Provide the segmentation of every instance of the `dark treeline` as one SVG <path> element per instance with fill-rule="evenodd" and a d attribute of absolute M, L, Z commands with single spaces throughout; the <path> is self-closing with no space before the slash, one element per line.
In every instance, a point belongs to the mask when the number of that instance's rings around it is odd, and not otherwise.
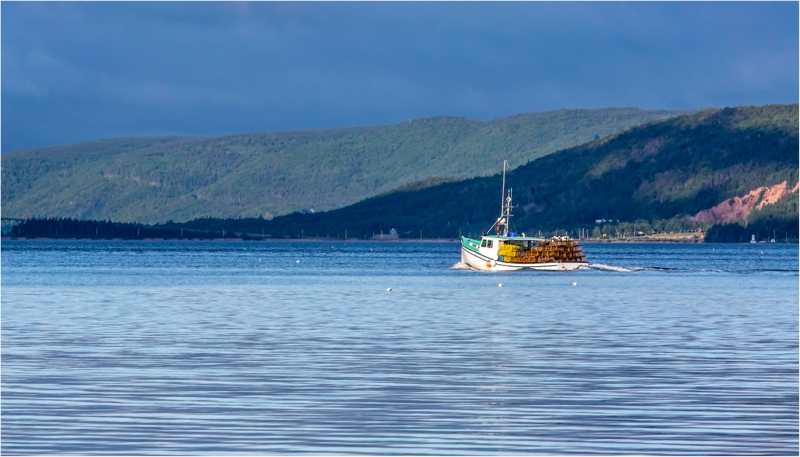
<path fill-rule="evenodd" d="M 77 220 L 69 218 L 53 218 L 43 219 L 33 218 L 25 221 L 13 227 L 9 233 L 10 236 L 25 237 L 66 238 L 115 239 L 137 239 L 154 238 L 177 239 L 206 239 L 223 238 L 223 232 L 157 227 L 142 224 L 130 223 L 117 223 L 109 221 L 83 220 Z M 229 238 L 236 235 L 228 234 Z"/>
<path fill-rule="evenodd" d="M 767 226 L 758 226 L 748 225 L 747 227 L 738 223 L 730 223 L 726 224 L 716 224 L 709 229 L 706 234 L 705 242 L 716 243 L 739 243 L 750 242 L 754 235 L 756 241 L 766 241 L 774 238 L 777 242 L 790 241 L 796 241 L 798 238 L 798 228 L 797 223 L 791 224 L 784 223 Z"/>

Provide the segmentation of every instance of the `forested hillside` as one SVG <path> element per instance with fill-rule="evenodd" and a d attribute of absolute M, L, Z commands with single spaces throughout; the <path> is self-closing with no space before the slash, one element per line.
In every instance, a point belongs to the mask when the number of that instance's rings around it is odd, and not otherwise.
<path fill-rule="evenodd" d="M 487 122 L 451 117 L 420 119 L 391 126 L 347 128 L 334 130 L 244 134 L 218 138 L 161 137 L 102 140 L 66 146 L 10 152 L 2 155 L 2 212 L 8 217 L 65 217 L 153 223 L 169 220 L 182 221 L 200 217 L 271 217 L 296 211 L 322 211 L 341 207 L 416 182 L 435 177 L 461 178 L 494 174 L 502 158 L 516 166 L 565 148 L 575 146 L 639 124 L 680 114 L 676 111 L 646 111 L 635 109 L 605 109 L 597 110 L 563 110 L 514 116 Z"/>
<path fill-rule="evenodd" d="M 530 233 L 557 229 L 594 228 L 601 219 L 625 222 L 641 221 L 652 225 L 671 223 L 678 229 L 683 223 L 694 224 L 689 218 L 701 211 L 760 187 L 786 182 L 791 189 L 798 183 L 798 104 L 718 109 L 650 123 L 609 137 L 540 158 L 509 172 L 507 186 L 514 189 L 516 229 Z M 500 175 L 491 176 L 444 183 L 417 190 L 404 190 L 366 200 L 345 208 L 325 213 L 288 215 L 268 221 L 259 219 L 223 220 L 200 219 L 181 226 L 218 230 L 223 228 L 245 232 L 264 232 L 275 236 L 297 236 L 302 232 L 311 236 L 342 236 L 347 229 L 349 236 L 362 237 L 394 228 L 407 237 L 426 236 L 456 237 L 459 233 L 476 235 L 490 226 L 500 211 Z M 797 196 L 791 193 L 773 205 L 766 206 L 750 215 L 750 223 L 792 229 L 797 238 Z M 498 159 L 492 166 L 498 172 L 502 166 Z"/>

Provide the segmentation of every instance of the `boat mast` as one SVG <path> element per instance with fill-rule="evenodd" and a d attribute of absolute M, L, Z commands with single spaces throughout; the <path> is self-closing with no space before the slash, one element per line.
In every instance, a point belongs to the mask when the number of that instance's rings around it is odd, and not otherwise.
<path fill-rule="evenodd" d="M 506 236 L 508 231 L 511 205 L 511 190 L 508 191 L 508 196 L 506 196 L 505 179 L 507 164 L 507 160 L 503 160 L 503 167 L 502 188 L 501 197 L 501 214 L 495 226 L 496 234 L 499 236 Z"/>

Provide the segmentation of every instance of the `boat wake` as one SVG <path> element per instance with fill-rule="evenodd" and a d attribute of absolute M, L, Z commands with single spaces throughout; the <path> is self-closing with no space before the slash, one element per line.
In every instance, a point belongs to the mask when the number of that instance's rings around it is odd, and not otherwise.
<path fill-rule="evenodd" d="M 589 264 L 589 268 L 597 270 L 605 271 L 624 272 L 631 272 L 641 270 L 641 268 L 632 267 L 630 268 L 626 267 L 609 265 L 601 264 Z"/>
<path fill-rule="evenodd" d="M 674 268 L 654 267 L 627 267 L 610 265 L 602 264 L 590 264 L 589 268 L 602 271 L 625 272 L 648 271 L 671 271 L 675 270 Z"/>
<path fill-rule="evenodd" d="M 674 268 L 654 267 L 627 267 L 602 264 L 590 264 L 588 268 L 600 271 L 621 272 L 653 271 L 671 271 L 675 270 Z M 451 269 L 456 270 L 460 270 L 475 271 L 475 269 L 462 262 L 457 262 L 451 266 Z"/>

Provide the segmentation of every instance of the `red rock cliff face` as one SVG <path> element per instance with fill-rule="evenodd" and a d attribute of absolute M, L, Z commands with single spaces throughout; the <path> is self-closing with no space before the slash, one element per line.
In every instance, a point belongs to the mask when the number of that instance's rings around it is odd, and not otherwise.
<path fill-rule="evenodd" d="M 733 222 L 737 220 L 746 218 L 752 211 L 774 203 L 789 194 L 798 191 L 798 183 L 790 190 L 785 180 L 784 182 L 771 186 L 760 187 L 753 190 L 743 196 L 724 201 L 713 207 L 699 212 L 690 219 L 696 222 Z"/>

